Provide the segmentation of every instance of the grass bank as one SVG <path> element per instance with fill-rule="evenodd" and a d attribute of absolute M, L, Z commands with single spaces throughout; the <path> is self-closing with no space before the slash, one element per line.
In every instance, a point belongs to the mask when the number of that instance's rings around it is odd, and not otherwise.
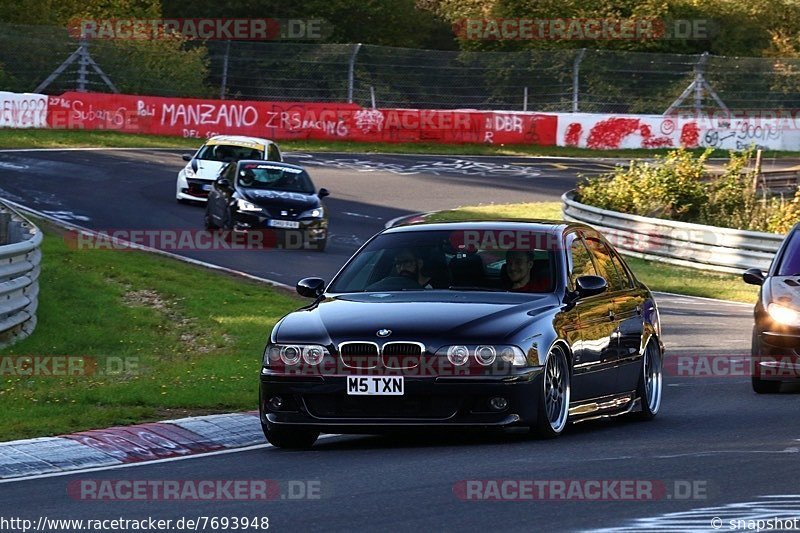
<path fill-rule="evenodd" d="M 305 302 L 283 291 L 138 251 L 74 250 L 67 247 L 59 230 L 45 226 L 37 331 L 30 337 L 0 352 L 0 356 L 54 356 L 85 357 L 84 370 L 79 375 L 19 376 L 21 359 L 0 359 L 0 440 L 10 440 L 197 414 L 256 409 L 261 356 L 270 328 L 284 314 Z"/>

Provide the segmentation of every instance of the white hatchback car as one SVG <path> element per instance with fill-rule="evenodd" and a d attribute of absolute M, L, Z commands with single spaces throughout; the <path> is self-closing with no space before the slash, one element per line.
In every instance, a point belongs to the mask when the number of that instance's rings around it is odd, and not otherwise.
<path fill-rule="evenodd" d="M 267 139 L 247 136 L 225 135 L 212 136 L 194 155 L 187 154 L 182 157 L 188 164 L 178 172 L 176 187 L 176 201 L 181 202 L 206 202 L 209 191 L 220 170 L 230 162 L 245 159 L 259 159 L 279 162 L 283 161 L 282 155 L 276 143 Z"/>

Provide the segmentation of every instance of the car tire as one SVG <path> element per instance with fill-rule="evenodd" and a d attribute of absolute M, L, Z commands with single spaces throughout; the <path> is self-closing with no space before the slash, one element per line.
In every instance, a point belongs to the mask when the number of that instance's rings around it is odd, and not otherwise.
<path fill-rule="evenodd" d="M 233 230 L 233 219 L 232 214 L 230 208 L 226 208 L 225 212 L 224 212 L 220 226 L 222 230 L 229 231 L 229 232 Z"/>
<path fill-rule="evenodd" d="M 309 249 L 313 251 L 320 252 L 324 252 L 327 243 L 327 239 L 325 239 L 325 240 L 317 242 L 309 246 Z"/>
<path fill-rule="evenodd" d="M 209 210 L 208 206 L 207 206 L 204 217 L 204 226 L 207 231 L 212 231 L 220 228 L 214 223 Z"/>
<path fill-rule="evenodd" d="M 779 392 L 781 384 L 780 380 L 765 380 L 760 378 L 759 373 L 759 369 L 757 365 L 757 360 L 762 351 L 758 338 L 757 330 L 754 328 L 752 333 L 751 342 L 751 356 L 750 361 L 751 379 L 751 383 L 753 391 L 758 394 L 774 394 Z"/>
<path fill-rule="evenodd" d="M 658 342 L 652 337 L 644 348 L 642 359 L 642 366 L 637 388 L 637 396 L 640 400 L 641 404 L 641 411 L 634 415 L 640 420 L 652 420 L 656 415 L 660 408 L 663 391 L 663 359 Z"/>
<path fill-rule="evenodd" d="M 286 449 L 307 449 L 311 448 L 318 438 L 320 433 L 310 430 L 279 427 L 269 423 L 262 423 L 262 428 L 267 441 L 275 447 Z"/>
<path fill-rule="evenodd" d="M 754 376 L 751 378 L 752 386 L 753 390 L 758 394 L 773 394 L 778 393 L 780 389 L 781 383 L 780 381 L 770 380 L 764 380 Z"/>
<path fill-rule="evenodd" d="M 569 404 L 571 393 L 571 375 L 569 362 L 567 356 L 561 347 L 555 346 L 547 357 L 542 378 L 542 383 L 539 394 L 537 423 L 531 429 L 534 434 L 542 438 L 555 438 L 562 433 L 567 424 L 569 416 Z"/>

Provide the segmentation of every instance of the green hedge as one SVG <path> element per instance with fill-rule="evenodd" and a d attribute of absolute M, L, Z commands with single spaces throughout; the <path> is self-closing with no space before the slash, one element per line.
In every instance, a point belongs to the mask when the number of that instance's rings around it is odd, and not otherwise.
<path fill-rule="evenodd" d="M 605 209 L 631 214 L 731 228 L 778 233 L 786 233 L 800 218 L 800 191 L 792 197 L 768 196 L 765 191 L 754 188 L 754 172 L 751 168 L 752 151 L 740 153 L 730 152 L 730 159 L 721 175 L 709 178 L 705 167 L 711 148 L 698 156 L 681 148 L 658 158 L 653 163 L 632 160 L 629 167 L 618 166 L 613 172 L 588 179 L 577 187 L 577 198 L 583 203 Z"/>

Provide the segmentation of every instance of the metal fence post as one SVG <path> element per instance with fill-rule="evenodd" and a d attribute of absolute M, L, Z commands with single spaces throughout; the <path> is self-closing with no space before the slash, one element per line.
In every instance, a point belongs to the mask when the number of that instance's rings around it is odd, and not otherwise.
<path fill-rule="evenodd" d="M 228 71 L 229 54 L 230 50 L 231 41 L 227 39 L 226 43 L 225 52 L 223 60 L 223 69 L 221 81 L 220 92 L 220 99 L 223 100 L 225 99 Z"/>
<path fill-rule="evenodd" d="M 86 38 L 81 38 L 79 46 L 79 60 L 78 77 L 77 84 L 78 82 L 77 91 L 80 92 L 86 92 L 87 74 L 87 67 L 89 63 L 88 52 L 87 48 L 88 44 Z"/>
<path fill-rule="evenodd" d="M 578 53 L 574 61 L 573 68 L 573 84 L 572 107 L 572 112 L 577 113 L 579 109 L 579 73 L 580 65 L 586 53 L 586 48 L 582 48 Z"/>
<path fill-rule="evenodd" d="M 528 102 L 528 86 L 524 87 L 523 100 L 523 112 L 527 112 Z"/>
<path fill-rule="evenodd" d="M 695 112 L 695 116 L 699 117 L 702 110 L 703 92 L 705 84 L 704 75 L 705 65 L 708 59 L 708 52 L 706 51 L 701 56 L 695 68 L 694 106 Z"/>
<path fill-rule="evenodd" d="M 357 55 L 362 45 L 361 43 L 355 44 L 349 61 L 348 72 L 348 97 L 347 99 L 348 103 L 353 103 L 354 78 L 354 68 Z"/>

